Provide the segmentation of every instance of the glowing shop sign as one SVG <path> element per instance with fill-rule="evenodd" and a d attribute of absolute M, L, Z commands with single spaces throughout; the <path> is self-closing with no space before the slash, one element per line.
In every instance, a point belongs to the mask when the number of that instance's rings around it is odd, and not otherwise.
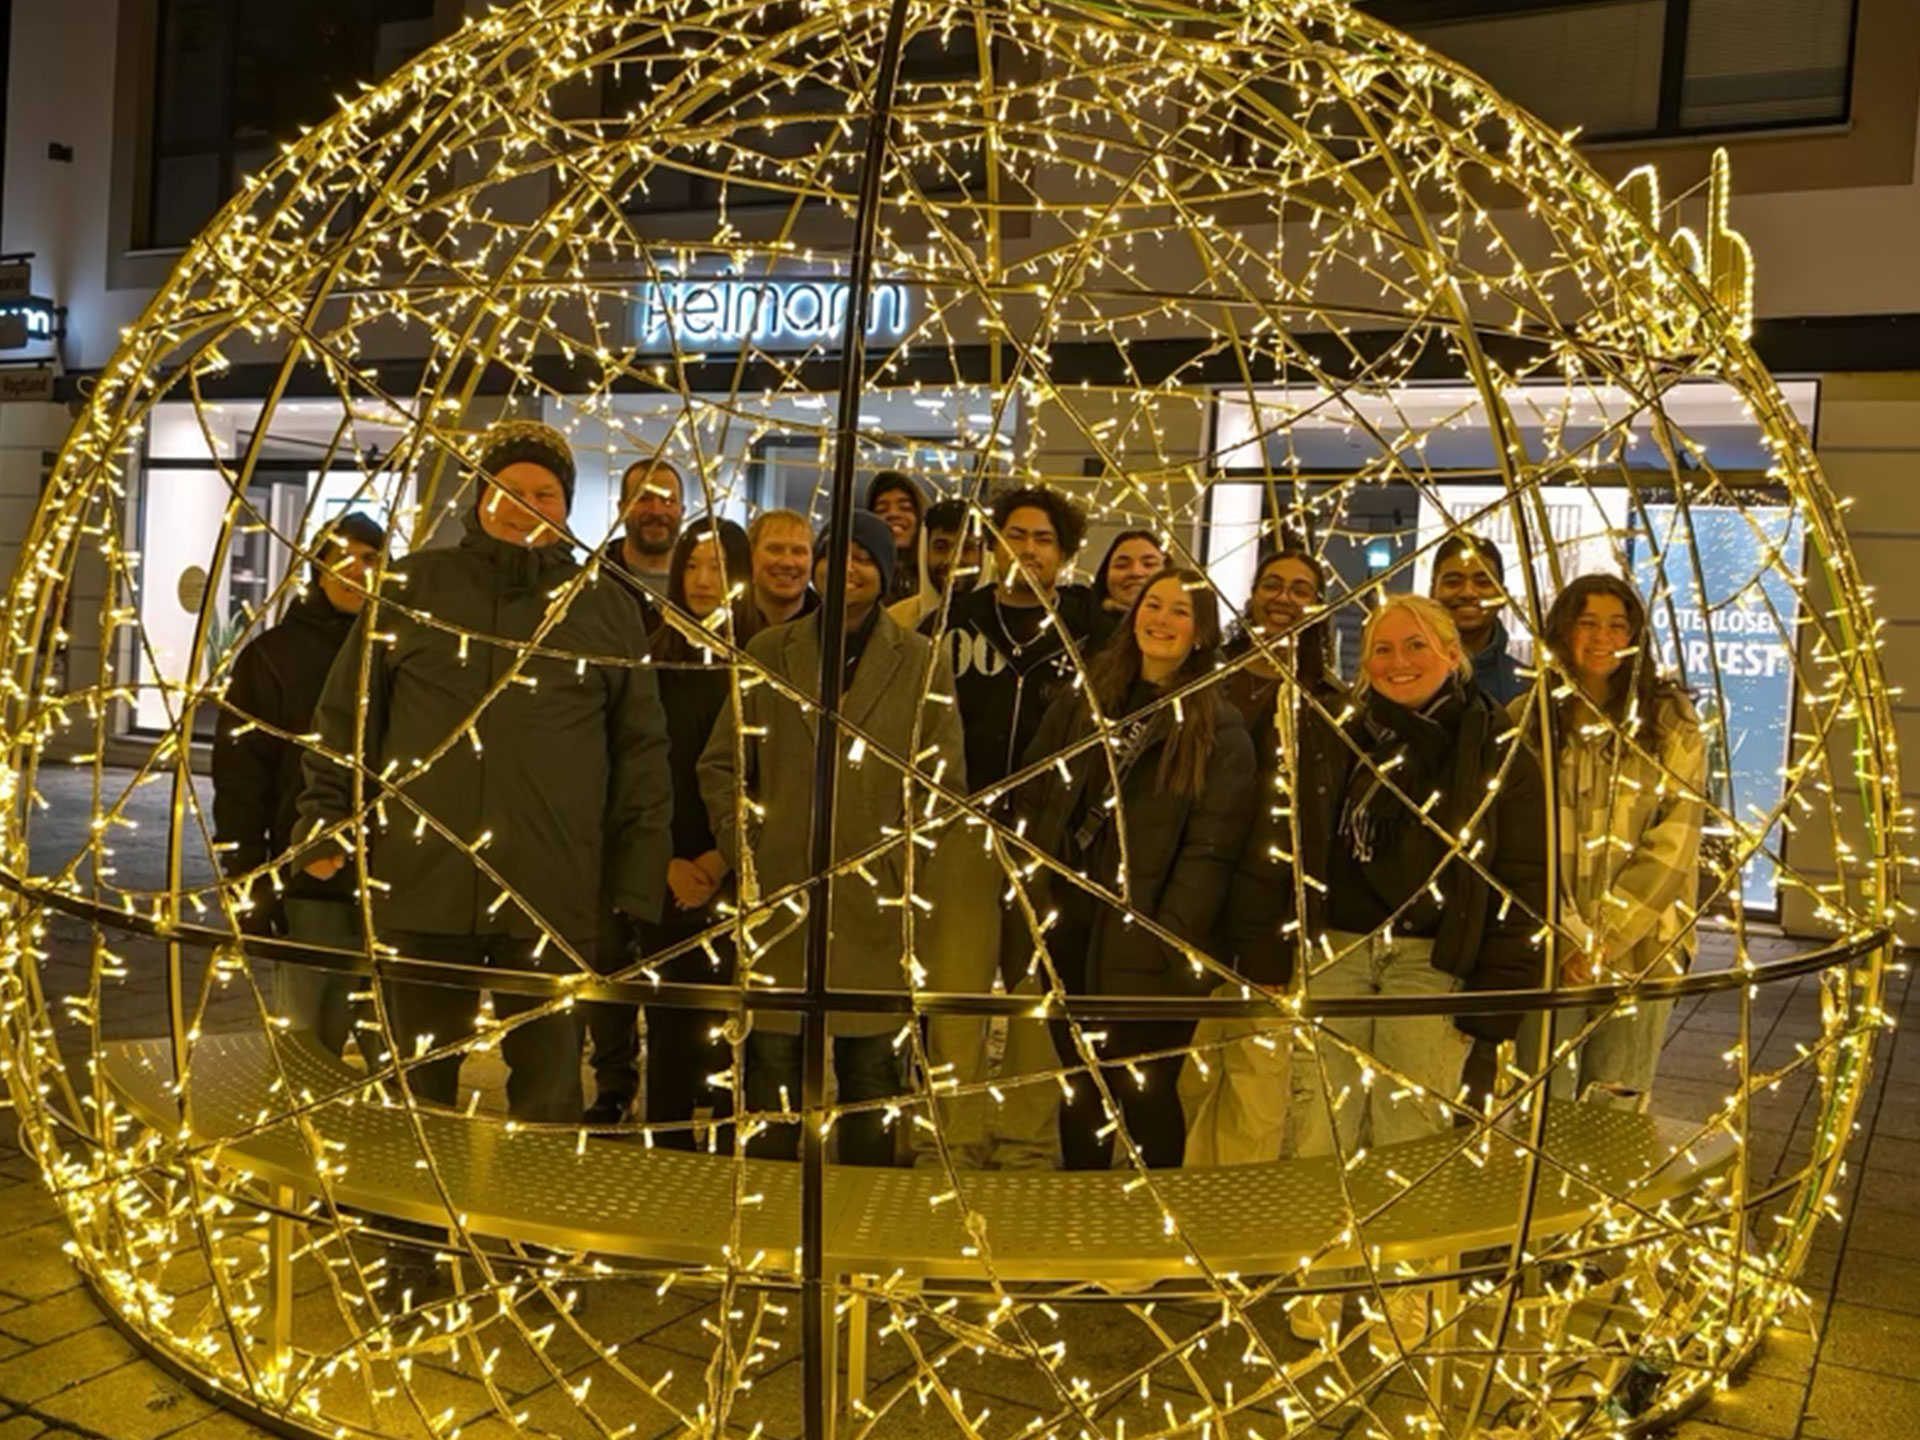
<path fill-rule="evenodd" d="M 647 284 L 641 288 L 636 321 L 638 343 L 645 349 L 676 344 L 701 348 L 721 344 L 776 346 L 836 344 L 844 334 L 850 295 L 845 280 L 766 280 L 692 278 Z M 873 286 L 868 313 L 867 336 L 897 338 L 906 332 L 909 321 L 907 288 L 899 282 L 880 282 Z"/>
<path fill-rule="evenodd" d="M 18 300 L 0 300 L 0 349 L 18 349 L 32 342 L 53 340 L 64 335 L 63 310 L 51 301 L 41 297 L 29 297 Z"/>

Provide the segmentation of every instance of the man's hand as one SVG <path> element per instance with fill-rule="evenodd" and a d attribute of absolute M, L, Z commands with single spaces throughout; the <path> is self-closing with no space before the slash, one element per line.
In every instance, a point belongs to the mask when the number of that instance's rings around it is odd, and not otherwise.
<path fill-rule="evenodd" d="M 304 873 L 319 881 L 331 880 L 344 867 L 346 857 L 337 855 L 330 857 L 321 857 L 307 864 L 304 868 Z"/>
<path fill-rule="evenodd" d="M 677 907 L 689 911 L 701 908 L 712 899 L 718 888 L 717 882 L 698 863 L 676 856 L 670 861 L 667 876 L 667 883 Z"/>

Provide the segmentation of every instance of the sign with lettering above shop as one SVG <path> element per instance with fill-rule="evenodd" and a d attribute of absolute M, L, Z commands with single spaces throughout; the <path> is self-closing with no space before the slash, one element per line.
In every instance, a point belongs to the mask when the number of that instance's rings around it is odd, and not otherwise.
<path fill-rule="evenodd" d="M 845 331 L 850 290 L 846 280 L 827 278 L 757 280 L 727 277 L 688 277 L 643 285 L 635 312 L 635 339 L 641 350 L 709 350 L 754 346 L 772 351 L 837 346 Z M 910 325 L 910 291 L 900 282 L 884 281 L 873 285 L 865 330 L 870 339 L 899 338 Z"/>

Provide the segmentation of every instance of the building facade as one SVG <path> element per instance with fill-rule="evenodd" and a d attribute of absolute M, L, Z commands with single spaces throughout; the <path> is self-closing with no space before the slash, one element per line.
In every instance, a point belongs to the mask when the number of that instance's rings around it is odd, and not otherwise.
<path fill-rule="evenodd" d="M 1917 699 L 1896 701 L 1904 729 L 1920 723 L 1920 531 L 1908 493 L 1920 451 L 1920 13 L 1905 0 L 1431 0 L 1378 0 L 1370 9 L 1470 64 L 1556 125 L 1581 128 L 1590 162 L 1612 179 L 1653 163 L 1683 216 L 1702 217 L 1713 151 L 1732 156 L 1732 224 L 1751 244 L 1757 271 L 1755 345 L 1811 434 L 1836 491 L 1853 499 L 1851 535 L 1887 626 L 1889 675 Z M 0 0 L 9 40 L 0 252 L 30 257 L 30 332 L 0 374 L 0 569 L 11 570 L 49 467 L 88 388 L 197 232 L 254 166 L 361 81 L 376 79 L 463 23 L 461 0 L 299 0 L 264 8 L 232 0 Z M 1262 405 L 1291 403 L 1283 388 L 1233 395 L 1157 408 L 1155 446 L 1188 456 L 1216 482 L 1200 491 L 1175 478 L 1164 500 L 1181 545 L 1210 568 L 1225 594 L 1242 593 L 1264 517 L 1258 477 L 1284 464 L 1330 475 L 1367 460 L 1343 426 L 1294 426 L 1284 457 L 1253 437 Z M 1021 397 L 999 407 L 982 384 L 876 391 L 862 415 L 893 440 L 862 455 L 861 466 L 937 470 L 943 453 L 1014 445 L 1047 477 L 1097 477 L 1108 460 L 1084 437 L 1101 429 L 1096 400 L 1066 421 Z M 156 412 L 137 477 L 132 542 L 152 577 L 191 569 L 220 525 L 227 494 L 206 449 L 234 450 L 250 433 L 262 393 L 243 372 L 213 406 Z M 798 266 L 757 284 L 699 271 L 650 284 L 635 302 L 634 347 L 699 340 L 719 394 L 743 342 L 809 344 L 837 330 L 845 294 Z M 824 460 L 816 399 L 783 393 L 689 464 L 689 510 L 701 508 L 703 485 L 733 510 L 816 503 Z M 277 407 L 272 442 L 253 471 L 259 507 L 293 526 L 352 501 L 363 474 L 330 461 L 339 433 L 339 405 L 296 397 Z M 613 525 L 619 467 L 636 452 L 674 453 L 672 407 L 618 395 L 604 426 L 573 416 L 582 461 L 575 529 L 603 534 Z M 238 609 L 274 594 L 289 557 L 264 542 L 212 578 Z M 1414 496 L 1381 496 L 1406 516 L 1341 562 L 1381 568 L 1437 524 Z M 1756 705 L 1779 707 L 1783 735 L 1798 701 L 1784 668 L 1751 646 L 1719 658 L 1754 670 Z M 1697 428 L 1725 437 L 1716 465 L 1764 471 L 1764 457 L 1744 457 L 1740 421 L 1723 398 L 1701 393 Z M 184 643 L 194 615 L 165 582 L 147 586 L 143 622 L 155 644 Z M 1454 405 L 1460 381 L 1439 371 L 1392 398 L 1397 410 Z M 1792 838 L 1794 867 L 1815 883 L 1831 870 L 1832 836 L 1809 832 Z M 130 755 L 164 718 L 155 704 L 132 703 L 116 725 Z M 880 295 L 874 325 L 907 327 L 916 298 L 906 290 Z M 711 198 L 692 186 L 658 202 L 711 227 Z M 1482 469 L 1488 434 L 1467 424 L 1458 437 L 1461 475 Z M 98 670 L 84 625 L 73 625 L 66 662 L 76 676 Z M 363 413 L 351 437 L 356 451 L 377 453 L 393 432 Z M 1807 919 L 1791 891 L 1777 897 L 1789 928 Z M 77 575 L 71 605 L 100 606 Z M 1097 559 L 1106 535 L 1096 531 L 1082 570 Z"/>

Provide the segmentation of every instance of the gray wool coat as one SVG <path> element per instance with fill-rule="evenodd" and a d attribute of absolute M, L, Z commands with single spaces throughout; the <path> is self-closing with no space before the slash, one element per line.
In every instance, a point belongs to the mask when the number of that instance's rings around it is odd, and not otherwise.
<path fill-rule="evenodd" d="M 936 800 L 925 781 L 935 778 L 950 793 L 965 795 L 964 742 L 949 664 L 923 639 L 881 612 L 841 706 L 848 727 L 840 746 L 834 856 L 838 862 L 885 843 L 860 874 L 849 870 L 832 880 L 828 983 L 837 989 L 904 990 L 907 912 L 912 909 L 913 957 L 932 975 L 948 972 L 940 946 L 968 943 L 963 911 L 971 897 L 992 905 L 992 895 L 966 896 L 964 845 L 980 846 L 979 830 L 948 822 L 929 832 L 935 844 L 915 846 L 915 894 L 924 904 L 903 907 L 908 843 L 903 833 L 909 802 L 918 823 L 953 817 L 952 803 Z M 699 762 L 700 789 L 719 849 L 738 872 L 744 848 L 750 853 L 759 905 L 741 892 L 749 943 L 766 948 L 750 960 L 754 973 L 783 988 L 804 986 L 806 891 L 781 900 L 780 893 L 812 875 L 809 851 L 818 714 L 767 683 L 743 683 L 739 705 L 724 708 Z M 746 649 L 755 666 L 806 697 L 819 694 L 821 644 L 818 612 L 758 634 Z M 841 1012 L 833 1021 L 834 1034 L 875 1034 L 897 1029 L 902 1017 Z M 754 1022 L 763 1029 L 792 1033 L 800 1027 L 798 1016 L 763 1013 Z M 913 779 L 878 751 L 914 759 Z M 740 821 L 742 791 L 756 806 Z M 867 737 L 863 753 L 853 758 L 857 735 Z"/>

